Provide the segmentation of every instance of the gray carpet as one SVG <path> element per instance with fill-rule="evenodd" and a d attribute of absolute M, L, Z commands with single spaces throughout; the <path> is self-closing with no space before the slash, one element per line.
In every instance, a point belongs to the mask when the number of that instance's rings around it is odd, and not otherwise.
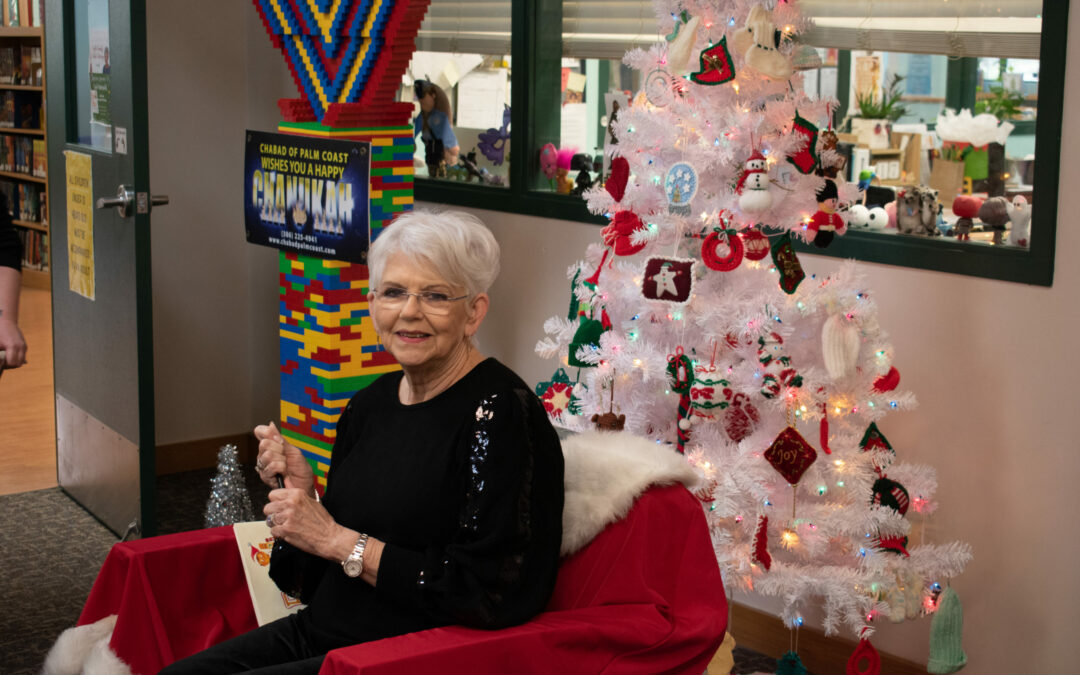
<path fill-rule="evenodd" d="M 117 537 L 58 488 L 0 496 L 0 557 L 6 572 L 0 576 L 0 596 L 4 603 L 0 610 L 0 675 L 33 675 L 39 672 L 45 656 L 59 634 L 76 623 L 100 567 Z M 201 528 L 211 480 L 216 470 L 207 469 L 161 477 L 157 485 L 159 533 L 167 534 Z M 737 646 L 733 675 L 775 671 L 776 660 Z M 256 480 L 253 470 L 247 470 L 248 488 L 257 515 L 267 500 L 268 489 Z"/>

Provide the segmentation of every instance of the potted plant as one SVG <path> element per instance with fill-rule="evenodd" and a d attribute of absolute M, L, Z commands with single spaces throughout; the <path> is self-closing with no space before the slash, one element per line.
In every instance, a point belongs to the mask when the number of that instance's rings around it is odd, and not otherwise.
<path fill-rule="evenodd" d="M 895 73 L 890 83 L 882 92 L 863 92 L 855 94 L 858 108 L 858 116 L 851 119 L 851 132 L 859 139 L 859 143 L 874 149 L 889 147 L 889 126 L 908 111 L 901 101 L 903 94 L 899 86 L 905 77 Z"/>

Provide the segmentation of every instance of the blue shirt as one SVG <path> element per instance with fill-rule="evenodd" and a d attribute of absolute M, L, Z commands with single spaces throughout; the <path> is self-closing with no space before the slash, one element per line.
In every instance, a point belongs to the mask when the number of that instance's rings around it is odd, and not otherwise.
<path fill-rule="evenodd" d="M 448 116 L 443 112 L 439 110 L 433 110 L 429 113 L 427 123 L 432 135 L 431 137 L 441 140 L 445 149 L 449 149 L 458 146 L 458 142 L 451 126 Z M 422 112 L 414 118 L 414 137 L 422 132 L 424 123 Z M 430 138 L 425 136 L 421 138 L 426 142 Z"/>

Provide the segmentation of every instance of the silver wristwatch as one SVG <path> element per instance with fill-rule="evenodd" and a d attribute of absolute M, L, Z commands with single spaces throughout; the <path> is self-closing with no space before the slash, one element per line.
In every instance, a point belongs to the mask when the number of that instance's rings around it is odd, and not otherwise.
<path fill-rule="evenodd" d="M 352 552 L 341 564 L 346 575 L 353 578 L 358 577 L 362 574 L 364 567 L 364 553 L 368 539 L 368 535 L 362 533 L 359 536 Z"/>

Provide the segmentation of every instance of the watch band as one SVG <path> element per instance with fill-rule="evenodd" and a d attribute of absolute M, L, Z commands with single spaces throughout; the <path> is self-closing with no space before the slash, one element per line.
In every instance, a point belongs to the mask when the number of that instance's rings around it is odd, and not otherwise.
<path fill-rule="evenodd" d="M 357 577 L 362 574 L 364 567 L 363 563 L 364 554 L 368 540 L 368 534 L 361 533 L 358 537 L 353 549 L 349 556 L 341 563 L 345 574 L 350 577 Z"/>

